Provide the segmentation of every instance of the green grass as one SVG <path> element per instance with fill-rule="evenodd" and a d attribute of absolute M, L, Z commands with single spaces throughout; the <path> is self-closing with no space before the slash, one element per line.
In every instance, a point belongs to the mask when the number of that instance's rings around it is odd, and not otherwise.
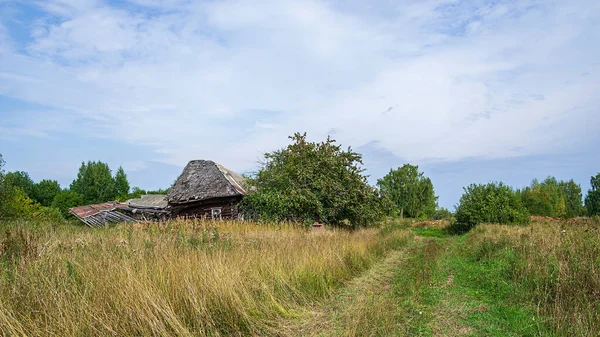
<path fill-rule="evenodd" d="M 412 228 L 413 233 L 420 236 L 427 237 L 444 238 L 450 236 L 449 232 L 446 228 L 442 227 L 416 227 Z"/>

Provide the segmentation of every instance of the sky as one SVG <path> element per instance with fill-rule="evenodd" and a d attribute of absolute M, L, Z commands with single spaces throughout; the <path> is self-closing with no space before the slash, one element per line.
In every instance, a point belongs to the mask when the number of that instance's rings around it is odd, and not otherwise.
<path fill-rule="evenodd" d="M 170 186 L 190 159 L 211 159 L 243 174 L 255 171 L 263 153 L 285 146 L 294 132 L 307 132 L 309 140 L 320 141 L 329 136 L 363 154 L 364 166 L 372 184 L 390 170 L 406 163 L 416 164 L 432 180 L 441 206 L 453 209 L 466 185 L 500 180 L 519 188 L 549 175 L 578 182 L 586 193 L 590 177 L 600 171 L 600 2 L 596 0 L 471 0 L 323 1 L 307 0 L 205 1 L 169 0 L 0 0 L 0 152 L 6 161 L 6 170 L 26 170 L 34 180 L 57 179 L 64 188 L 73 180 L 82 161 L 102 160 L 115 169 L 122 164 L 133 186 L 151 189 Z"/>

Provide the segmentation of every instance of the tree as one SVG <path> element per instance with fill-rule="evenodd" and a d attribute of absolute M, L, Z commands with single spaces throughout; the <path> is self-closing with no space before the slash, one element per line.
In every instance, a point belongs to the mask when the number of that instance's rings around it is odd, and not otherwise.
<path fill-rule="evenodd" d="M 247 180 L 250 193 L 245 197 L 241 205 L 244 212 L 261 220 L 283 221 L 284 220 L 309 222 L 316 221 L 334 225 L 365 226 L 384 216 L 385 205 L 375 189 L 369 186 L 361 168 L 361 155 L 348 148 L 346 152 L 330 138 L 320 143 L 311 143 L 306 140 L 306 134 L 295 133 L 291 138 L 292 143 L 285 148 L 265 154 L 265 160 L 258 172 Z"/>
<path fill-rule="evenodd" d="M 32 201 L 26 194 L 22 186 L 29 186 L 28 184 L 31 180 L 25 172 L 4 173 L 4 169 L 5 161 L 0 153 L 0 219 L 15 218 L 32 215 L 34 209 Z"/>
<path fill-rule="evenodd" d="M 115 175 L 115 186 L 117 198 L 122 201 L 124 201 L 128 198 L 130 187 L 127 177 L 122 167 L 120 166 Z"/>
<path fill-rule="evenodd" d="M 51 205 L 56 195 L 62 191 L 58 182 L 54 180 L 43 180 L 38 183 L 34 185 L 34 192 L 33 199 L 42 205 L 47 207 Z"/>
<path fill-rule="evenodd" d="M 82 195 L 84 202 L 89 204 L 107 202 L 115 199 L 117 195 L 116 192 L 115 181 L 112 176 L 109 166 L 105 163 L 99 161 L 95 162 L 89 161 L 87 164 L 82 162 L 77 177 L 70 186 L 70 190 L 71 190 Z"/>
<path fill-rule="evenodd" d="M 34 183 L 30 177 L 27 172 L 21 171 L 16 171 L 14 172 L 9 172 L 5 174 L 5 179 L 9 185 L 16 187 L 20 187 L 23 191 L 29 198 L 33 199 L 34 193 Z"/>
<path fill-rule="evenodd" d="M 517 193 L 510 187 L 500 182 L 501 183 L 473 184 L 464 189 L 464 194 L 461 196 L 459 204 L 456 209 L 456 214 L 457 228 L 467 230 L 480 223 L 525 224 L 529 222 L 529 214 L 527 210 L 523 205 Z"/>
<path fill-rule="evenodd" d="M 559 181 L 553 177 L 549 177 L 540 183 L 535 178 L 532 182 L 531 185 L 520 191 L 521 198 L 524 204 L 532 215 L 554 217 L 575 217 L 580 215 L 582 211 L 582 202 L 581 187 L 572 180 L 567 182 L 563 181 Z"/>
<path fill-rule="evenodd" d="M 432 217 L 436 210 L 438 197 L 435 195 L 433 185 L 430 179 L 424 176 L 424 173 L 418 171 L 418 166 L 406 164 L 399 168 L 391 171 L 385 176 L 378 180 L 377 184 L 383 196 L 387 197 L 396 207 L 399 213 L 413 218 L 422 217 Z"/>
<path fill-rule="evenodd" d="M 566 208 L 565 213 L 565 217 L 569 218 L 573 218 L 579 216 L 583 214 L 582 190 L 580 185 L 576 184 L 572 179 L 567 182 L 561 181 L 561 187 L 563 191 L 564 195 Z"/>
<path fill-rule="evenodd" d="M 82 195 L 76 192 L 67 190 L 62 190 L 55 196 L 50 207 L 58 209 L 64 218 L 67 218 L 71 216 L 69 213 L 69 208 L 76 207 L 84 203 L 84 199 Z"/>
<path fill-rule="evenodd" d="M 596 215 L 600 215 L 600 172 L 596 176 L 592 176 L 590 180 L 591 188 L 588 192 L 585 201 L 585 207 L 588 215 L 592 216 Z"/>

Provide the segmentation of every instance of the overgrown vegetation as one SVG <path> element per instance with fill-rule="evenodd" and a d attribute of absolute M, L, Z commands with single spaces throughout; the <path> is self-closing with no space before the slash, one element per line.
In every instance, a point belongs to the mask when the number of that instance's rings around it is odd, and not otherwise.
<path fill-rule="evenodd" d="M 297 133 L 290 138 L 293 142 L 284 149 L 265 154 L 265 161 L 257 173 L 248 179 L 250 193 L 243 199 L 242 206 L 246 214 L 262 221 L 289 221 L 309 223 L 316 221 L 334 225 L 365 226 L 382 218 L 388 211 L 388 201 L 384 198 L 380 198 L 374 188 L 369 185 L 363 173 L 361 155 L 349 149 L 344 150 L 330 138 L 323 142 L 315 143 L 307 141 L 306 134 Z"/>
<path fill-rule="evenodd" d="M 57 228 L 24 222 L 2 223 L 3 230 L 0 235 L 0 335 L 61 336 L 115 335 L 124 336 L 175 336 L 278 335 L 281 321 L 298 317 L 313 303 L 325 299 L 349 280 L 369 268 L 389 251 L 407 243 L 409 232 L 396 230 L 363 229 L 354 231 L 334 230 L 316 234 L 292 224 L 266 224 L 180 220 L 168 223 L 143 226 L 122 225 L 94 230 L 70 226 Z"/>

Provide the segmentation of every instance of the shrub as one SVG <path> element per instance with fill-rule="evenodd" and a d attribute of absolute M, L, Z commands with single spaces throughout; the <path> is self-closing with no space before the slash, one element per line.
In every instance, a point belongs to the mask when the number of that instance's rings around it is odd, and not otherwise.
<path fill-rule="evenodd" d="M 469 229 L 480 223 L 525 224 L 529 222 L 529 214 L 527 210 L 523 205 L 519 197 L 512 188 L 500 182 L 501 183 L 473 184 L 464 189 L 464 192 L 456 209 L 456 224 L 458 228 Z"/>

